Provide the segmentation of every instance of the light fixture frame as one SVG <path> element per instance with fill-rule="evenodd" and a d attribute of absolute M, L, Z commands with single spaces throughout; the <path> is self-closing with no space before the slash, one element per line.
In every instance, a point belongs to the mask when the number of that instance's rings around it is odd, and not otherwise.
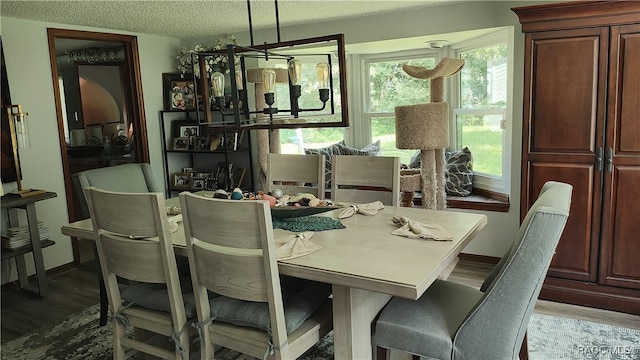
<path fill-rule="evenodd" d="M 194 67 L 199 66 L 200 74 L 207 74 L 206 67 L 206 56 L 227 56 L 228 62 L 232 109 L 211 110 L 209 106 L 211 95 L 210 88 L 211 84 L 208 76 L 194 77 L 194 83 L 200 82 L 200 86 L 196 86 L 196 97 L 201 89 L 204 109 L 196 112 L 199 123 L 212 127 L 228 129 L 280 129 L 338 127 L 349 127 L 346 74 L 346 56 L 344 34 L 337 34 L 311 38 L 280 42 L 269 44 L 255 45 L 248 47 L 232 44 L 227 45 L 226 49 L 208 52 L 201 52 L 192 54 L 192 63 Z M 277 116 L 268 116 L 268 121 L 263 117 L 258 121 L 257 114 L 262 113 L 259 109 L 250 112 L 246 94 L 248 90 L 245 59 L 250 58 L 260 58 L 269 59 L 279 58 L 287 61 L 292 58 L 300 58 L 311 55 L 316 56 L 321 55 L 326 56 L 330 71 L 329 84 L 330 99 L 327 104 L 330 108 L 332 114 L 336 114 L 336 102 L 334 98 L 334 85 L 332 70 L 333 59 L 337 54 L 340 97 L 341 102 L 340 121 L 320 121 L 316 122 L 298 118 L 297 114 L 292 114 L 293 106 L 279 111 Z M 326 46 L 329 43 L 335 43 L 336 48 L 321 54 L 315 53 L 289 55 L 285 52 L 297 47 Z M 236 67 L 239 63 L 243 76 L 242 90 L 239 94 L 236 76 Z M 317 111 L 321 109 L 307 109 L 307 111 Z M 288 112 L 288 116 L 279 114 Z M 237 106 L 242 100 L 242 106 Z"/>

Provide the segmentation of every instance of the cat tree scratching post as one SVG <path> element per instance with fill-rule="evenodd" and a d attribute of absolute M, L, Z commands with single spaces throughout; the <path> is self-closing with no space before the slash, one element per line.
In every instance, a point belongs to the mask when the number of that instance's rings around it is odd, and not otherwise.
<path fill-rule="evenodd" d="M 259 167 L 258 178 L 258 185 L 257 189 L 266 189 L 266 176 L 267 158 L 269 153 L 280 153 L 280 138 L 278 130 L 271 130 L 265 129 L 263 130 L 257 130 L 257 155 Z M 255 84 L 255 110 L 263 109 L 267 106 L 265 101 L 262 75 L 263 68 L 257 68 L 253 69 L 248 69 L 246 77 L 247 82 Z M 274 69 L 276 72 L 276 83 L 288 83 L 288 73 L 287 69 Z M 269 115 L 261 113 L 256 116 L 256 123 L 267 123 L 269 120 Z"/>
<path fill-rule="evenodd" d="M 416 66 L 403 65 L 403 69 L 409 76 L 420 79 L 430 80 L 430 103 L 402 106 L 395 107 L 396 130 L 396 147 L 400 149 L 420 149 L 422 197 L 422 207 L 430 209 L 446 209 L 445 176 L 445 166 L 444 149 L 449 146 L 449 110 L 448 103 L 444 102 L 444 77 L 449 77 L 459 72 L 465 64 L 463 59 L 443 58 L 438 65 L 431 70 Z M 408 193 L 409 183 L 414 183 L 407 178 L 406 183 Z M 403 181 L 401 176 L 401 189 Z"/>

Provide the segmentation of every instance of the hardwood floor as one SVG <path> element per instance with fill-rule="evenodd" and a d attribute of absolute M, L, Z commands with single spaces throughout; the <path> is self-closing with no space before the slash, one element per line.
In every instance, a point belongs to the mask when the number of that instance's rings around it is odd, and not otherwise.
<path fill-rule="evenodd" d="M 93 260 L 85 263 L 80 267 L 71 271 L 48 278 L 49 292 L 46 297 L 42 298 L 20 290 L 12 290 L 2 294 L 1 303 L 1 342 L 3 343 L 29 333 L 43 327 L 53 326 L 70 315 L 77 313 L 90 306 L 98 303 L 97 266 Z M 619 326 L 640 329 L 640 316 L 540 300 L 536 306 L 535 311 L 539 313 L 582 319 Z M 482 282 L 490 272 L 493 265 L 465 260 L 461 260 L 450 276 L 448 280 L 462 283 L 479 288 Z"/>
<path fill-rule="evenodd" d="M 99 294 L 98 288 L 97 265 L 94 260 L 82 264 L 79 268 L 47 278 L 48 292 L 45 298 L 17 288 L 1 294 L 1 344 L 32 332 L 42 327 L 50 327 L 71 315 L 79 312 L 97 303 Z"/>

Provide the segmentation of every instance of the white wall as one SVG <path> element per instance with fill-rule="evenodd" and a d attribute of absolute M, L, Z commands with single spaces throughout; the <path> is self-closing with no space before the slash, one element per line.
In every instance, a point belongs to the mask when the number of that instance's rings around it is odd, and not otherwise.
<path fill-rule="evenodd" d="M 134 34 L 104 29 L 72 26 L 2 17 L 0 27 L 10 90 L 13 103 L 22 105 L 24 110 L 29 113 L 31 148 L 20 151 L 24 188 L 39 188 L 58 193 L 57 198 L 39 202 L 36 206 L 39 219 L 45 221 L 51 232 L 51 237 L 57 244 L 43 250 L 46 270 L 73 262 L 73 256 L 70 238 L 61 234 L 60 227 L 68 222 L 68 215 L 62 166 L 55 104 L 47 38 L 47 27 L 137 35 L 139 48 L 143 91 L 151 160 L 151 164 L 160 184 L 164 183 L 158 112 L 162 107 L 162 73 L 175 71 L 174 62 L 179 43 L 179 39 L 140 34 Z M 12 260 L 4 260 L 1 269 L 2 284 L 17 278 L 15 267 Z M 5 193 L 16 189 L 15 183 L 4 184 Z M 30 274 L 34 272 L 30 258 L 28 264 Z"/>

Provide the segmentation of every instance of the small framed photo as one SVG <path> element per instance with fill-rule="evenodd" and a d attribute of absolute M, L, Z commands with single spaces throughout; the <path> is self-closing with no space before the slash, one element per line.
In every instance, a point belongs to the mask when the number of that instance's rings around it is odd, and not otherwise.
<path fill-rule="evenodd" d="M 180 126 L 179 127 L 179 133 L 178 133 L 180 137 L 189 137 L 187 138 L 194 137 L 198 137 L 200 132 L 199 131 L 199 126 L 195 125 L 182 125 Z"/>
<path fill-rule="evenodd" d="M 175 173 L 173 177 L 173 187 L 177 189 L 190 189 L 190 177 L 188 173 Z"/>
<path fill-rule="evenodd" d="M 190 143 L 189 138 L 185 137 L 177 137 L 179 138 L 174 138 L 173 145 L 173 150 L 189 150 L 189 145 Z"/>
<path fill-rule="evenodd" d="M 203 93 L 199 88 L 198 95 L 198 99 L 196 99 L 194 82 L 192 74 L 162 73 L 165 110 L 195 110 L 197 105 L 202 109 L 202 102 L 201 98 Z"/>
<path fill-rule="evenodd" d="M 186 108 L 186 104 L 183 98 L 183 93 L 181 92 L 175 91 L 171 91 L 170 94 L 170 110 L 185 110 Z"/>
<path fill-rule="evenodd" d="M 204 137 L 195 137 L 194 140 L 193 149 L 197 151 L 208 151 L 209 149 L 208 143 L 208 139 Z"/>
<path fill-rule="evenodd" d="M 206 179 L 204 178 L 193 177 L 195 178 L 191 178 L 191 189 L 196 190 L 205 190 L 206 188 Z"/>

